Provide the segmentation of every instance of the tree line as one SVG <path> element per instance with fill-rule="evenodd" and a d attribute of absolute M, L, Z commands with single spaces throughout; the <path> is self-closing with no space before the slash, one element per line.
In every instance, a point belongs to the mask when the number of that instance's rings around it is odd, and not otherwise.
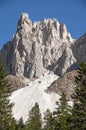
<path fill-rule="evenodd" d="M 30 110 L 28 116 L 28 120 L 24 123 L 22 118 L 18 121 L 17 122 L 13 116 L 12 111 L 13 104 L 11 103 L 10 102 L 9 97 L 11 96 L 13 89 L 6 79 L 6 72 L 5 72 L 3 64 L 0 61 L 0 130 L 86 130 L 86 63 L 81 63 L 79 68 L 78 71 L 78 76 L 74 78 L 77 85 L 75 89 L 75 93 L 72 95 L 73 101 L 74 102 L 72 107 L 71 108 L 68 104 L 68 101 L 64 92 L 63 92 L 59 101 L 60 102 L 56 102 L 56 107 L 55 111 L 51 112 L 48 108 L 44 114 L 44 118 L 42 119 L 40 111 L 39 104 L 37 103 L 35 103 L 34 107 Z"/>

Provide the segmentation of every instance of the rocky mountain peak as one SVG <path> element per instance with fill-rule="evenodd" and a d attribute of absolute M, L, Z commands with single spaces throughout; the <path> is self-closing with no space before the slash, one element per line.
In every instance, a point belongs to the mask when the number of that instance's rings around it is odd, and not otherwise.
<path fill-rule="evenodd" d="M 23 117 L 24 121 L 26 121 L 28 113 L 28 109 L 29 110 L 33 107 L 35 102 L 38 102 L 40 107 L 41 113 L 43 114 L 46 110 L 48 107 L 52 112 L 55 108 L 55 103 L 58 99 L 58 102 L 60 97 L 59 95 L 63 92 L 67 93 L 66 94 L 68 99 L 71 100 L 71 95 L 75 92 L 74 90 L 76 86 L 74 77 L 77 76 L 77 71 L 73 71 L 71 70 L 76 70 L 81 61 L 85 61 L 86 63 L 86 32 L 83 36 L 76 40 L 73 40 L 73 39 L 67 29 L 65 24 L 61 24 L 55 19 L 45 19 L 42 21 L 32 23 L 27 13 L 22 13 L 22 14 L 18 22 L 17 29 L 16 33 L 12 40 L 13 41 L 7 42 L 0 51 L 0 60 L 5 64 L 6 68 L 8 74 L 7 79 L 14 87 L 14 91 L 10 99 L 15 104 L 13 108 L 13 114 L 17 120 L 21 118 L 19 117 Z M 16 89 L 20 89 L 21 90 L 16 90 Z"/>
<path fill-rule="evenodd" d="M 34 22 L 32 25 L 32 22 L 29 17 L 27 13 L 22 13 L 20 18 L 18 22 L 17 28 L 17 32 L 21 34 L 21 32 L 24 36 L 24 33 L 36 33 L 36 34 L 40 32 L 38 31 L 41 31 L 45 33 L 45 31 L 53 37 L 55 37 L 55 33 L 57 38 L 58 35 L 58 38 L 65 39 L 66 42 L 73 42 L 73 40 L 71 36 L 70 37 L 70 33 L 67 32 L 67 29 L 65 24 L 60 24 L 57 20 L 57 19 L 52 18 L 54 19 L 45 19 L 41 22 Z"/>
<path fill-rule="evenodd" d="M 67 29 L 65 24 L 60 24 L 60 38 L 62 38 L 66 40 L 68 42 L 73 42 L 73 40 L 69 32 L 67 32 Z"/>
<path fill-rule="evenodd" d="M 29 18 L 28 14 L 26 13 L 22 13 L 20 18 L 18 22 L 17 29 L 18 34 L 19 33 L 23 33 L 30 32 L 32 27 L 32 23 L 30 19 Z"/>
<path fill-rule="evenodd" d="M 79 63 L 82 58 L 81 59 L 82 53 L 85 55 L 85 50 L 84 52 L 82 51 L 86 49 L 82 49 L 80 43 L 79 44 L 81 37 L 79 40 L 75 41 L 71 36 L 69 32 L 68 32 L 65 24 L 61 24 L 55 19 L 45 19 L 42 21 L 32 23 L 27 13 L 22 13 L 22 14 L 18 22 L 17 29 L 17 31 L 12 41 L 7 44 L 1 49 L 0 54 L 0 58 L 6 66 L 6 67 L 8 74 L 16 75 L 20 77 L 22 77 L 24 76 L 28 78 L 34 78 L 42 76 L 46 73 L 50 71 L 58 75 L 61 75 L 72 70 L 73 70 L 77 67 L 77 63 Z M 85 44 L 85 37 L 84 39 L 84 43 L 82 39 L 82 44 Z M 85 60 L 85 56 L 83 56 L 84 61 Z M 77 50 L 78 47 L 79 53 Z"/>

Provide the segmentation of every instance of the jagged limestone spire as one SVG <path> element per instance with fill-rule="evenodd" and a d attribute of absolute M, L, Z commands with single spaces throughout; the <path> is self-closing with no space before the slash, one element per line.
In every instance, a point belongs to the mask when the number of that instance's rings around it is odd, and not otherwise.
<path fill-rule="evenodd" d="M 28 32 L 30 31 L 32 27 L 32 23 L 30 19 L 29 18 L 28 14 L 26 13 L 22 13 L 20 18 L 18 22 L 17 28 L 17 32 L 19 32 L 24 31 L 21 33 Z"/>
<path fill-rule="evenodd" d="M 56 19 L 46 19 L 42 21 L 38 22 L 35 22 L 33 25 L 27 13 L 22 13 L 20 18 L 18 22 L 17 30 L 16 34 L 13 39 L 11 43 L 12 44 L 7 45 L 7 46 L 6 50 L 5 47 L 1 53 L 2 61 L 4 58 L 4 64 L 5 62 L 9 74 L 13 74 L 19 76 L 24 76 L 28 78 L 39 77 L 43 75 L 48 71 L 52 71 L 58 75 L 60 75 L 66 72 L 71 65 L 76 62 L 76 60 L 74 56 L 70 47 L 73 40 L 71 40 L 70 36 L 64 24 L 61 25 Z"/>

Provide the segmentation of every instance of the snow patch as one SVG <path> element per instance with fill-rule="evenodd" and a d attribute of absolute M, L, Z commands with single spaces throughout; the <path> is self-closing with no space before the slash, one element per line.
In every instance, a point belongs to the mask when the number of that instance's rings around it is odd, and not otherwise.
<path fill-rule="evenodd" d="M 35 104 L 37 102 L 39 105 L 42 116 L 43 118 L 44 112 L 49 108 L 52 112 L 56 107 L 56 101 L 58 101 L 60 97 L 58 94 L 52 93 L 50 94 L 45 92 L 45 91 L 47 88 L 47 87 L 51 86 L 49 85 L 59 77 L 53 74 L 48 74 L 43 77 L 39 77 L 41 78 L 34 80 L 36 81 L 29 82 L 29 85 L 25 87 L 15 91 L 14 93 L 13 91 L 11 98 L 10 96 L 11 102 L 13 102 L 14 103 L 13 112 L 14 117 L 18 120 L 22 117 L 25 123 L 26 119 L 27 120 L 29 112 L 31 109 Z"/>

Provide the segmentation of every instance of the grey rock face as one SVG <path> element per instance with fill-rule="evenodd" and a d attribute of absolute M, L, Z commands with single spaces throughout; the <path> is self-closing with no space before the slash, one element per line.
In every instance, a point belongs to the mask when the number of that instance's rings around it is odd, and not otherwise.
<path fill-rule="evenodd" d="M 24 80 L 24 79 L 21 78 L 16 76 L 10 75 L 9 74 L 6 78 L 6 79 L 13 88 L 13 92 L 14 91 L 18 89 L 22 88 L 26 86 L 26 84 Z"/>
<path fill-rule="evenodd" d="M 75 92 L 75 88 L 77 85 L 75 82 L 75 77 L 78 76 L 78 72 L 76 70 L 69 72 L 61 76 L 50 85 L 46 91 L 47 93 L 51 93 L 54 92 L 60 95 L 61 95 L 63 91 L 66 95 L 68 100 L 71 100 L 72 98 L 72 94 L 76 93 Z"/>
<path fill-rule="evenodd" d="M 75 58 L 76 58 L 78 66 L 82 60 L 83 61 L 86 62 L 86 33 L 77 40 L 76 41 L 74 45 L 72 46 L 72 50 Z"/>
<path fill-rule="evenodd" d="M 1 50 L 0 53 L 0 58 L 6 66 L 6 67 L 8 74 L 10 74 L 22 77 L 24 76 L 28 78 L 39 77 L 42 75 L 43 75 L 48 71 L 53 71 L 55 74 L 60 75 L 61 75 L 73 69 L 74 69 L 74 65 L 76 65 L 77 59 L 79 62 L 79 59 L 75 57 L 78 57 L 79 54 L 78 51 L 76 56 L 75 51 L 77 51 L 73 48 L 76 48 L 73 46 L 78 46 L 78 41 L 76 41 L 76 45 L 73 43 L 75 42 L 67 31 L 66 26 L 63 24 L 59 24 L 59 22 L 55 19 L 45 19 L 41 22 L 37 22 L 33 23 L 31 21 L 26 13 L 23 13 L 20 18 L 19 23 L 18 21 L 17 31 L 12 41 L 7 43 Z M 82 53 L 82 52 L 83 51 L 79 52 Z"/>

